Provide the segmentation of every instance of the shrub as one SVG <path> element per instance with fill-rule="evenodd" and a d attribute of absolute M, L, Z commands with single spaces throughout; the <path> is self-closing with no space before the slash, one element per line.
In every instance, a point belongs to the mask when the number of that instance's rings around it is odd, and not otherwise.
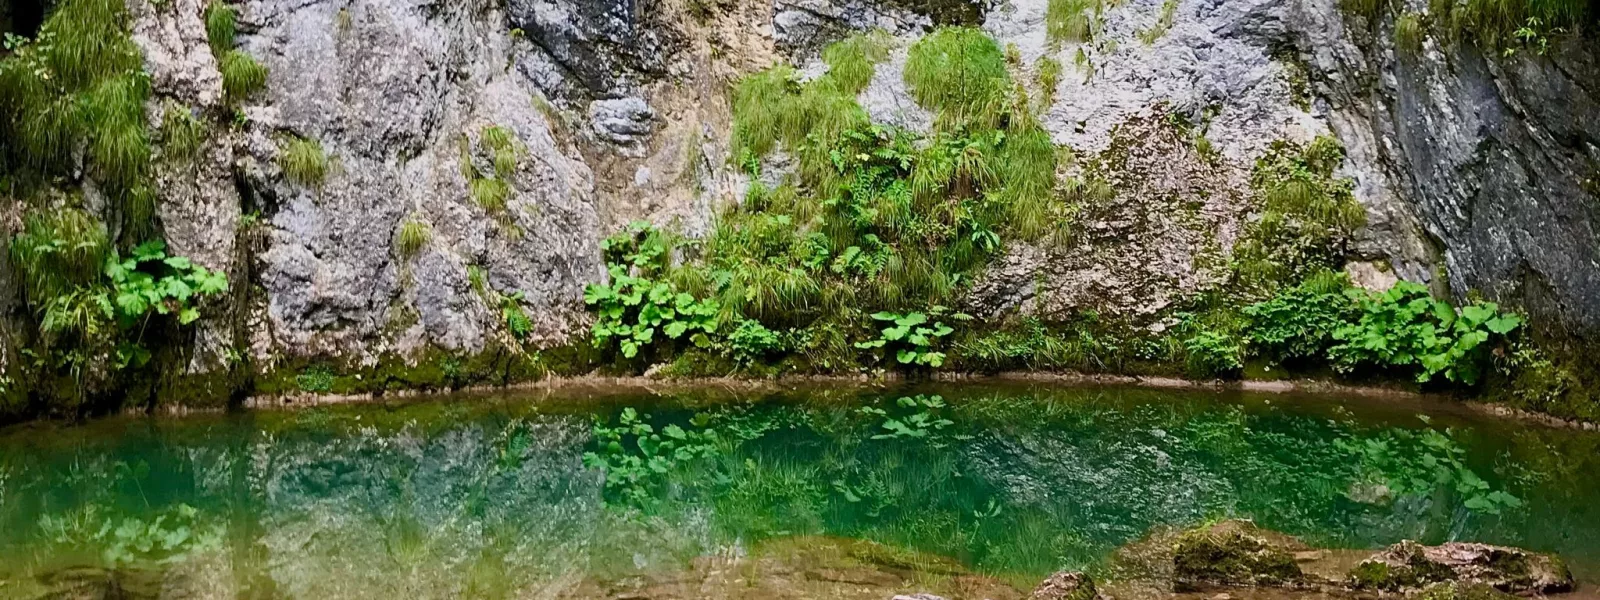
<path fill-rule="evenodd" d="M 1192 375 L 1200 377 L 1227 377 L 1236 376 L 1243 368 L 1242 358 L 1243 350 L 1235 337 L 1224 332 L 1203 328 L 1198 328 L 1182 342 L 1187 353 L 1187 367 Z"/>
<path fill-rule="evenodd" d="M 634 358 L 641 349 L 653 343 L 658 331 L 674 341 L 688 335 L 697 346 L 708 346 L 710 341 L 707 335 L 715 332 L 718 307 L 714 300 L 701 301 L 686 293 L 676 293 L 671 285 L 629 275 L 621 265 L 611 265 L 609 284 L 590 284 L 585 288 L 584 301 L 597 312 L 598 318 L 592 329 L 594 346 L 602 348 L 616 343 L 625 358 Z"/>
<path fill-rule="evenodd" d="M 1450 381 L 1471 385 L 1477 382 L 1488 354 L 1488 342 L 1506 335 L 1521 325 L 1518 315 L 1500 312 L 1497 304 L 1480 302 L 1458 309 L 1445 302 L 1433 299 L 1426 287 L 1402 280 L 1384 294 L 1368 294 L 1360 290 L 1351 290 L 1350 295 L 1360 311 L 1359 319 L 1334 331 L 1333 337 L 1341 343 L 1328 350 L 1337 367 L 1347 372 L 1361 365 L 1372 365 L 1415 369 L 1417 382 L 1427 383 L 1441 374 Z"/>
<path fill-rule="evenodd" d="M 1331 271 L 1316 275 L 1296 286 L 1283 291 L 1268 300 L 1245 307 L 1241 312 L 1248 318 L 1243 332 L 1253 354 L 1278 362 L 1295 359 L 1322 358 L 1335 341 L 1333 333 L 1354 318 L 1355 306 L 1345 293 L 1348 283 L 1342 275 Z"/>
<path fill-rule="evenodd" d="M 313 139 L 293 137 L 286 141 L 278 160 L 285 177 L 291 182 L 308 187 L 319 187 L 325 180 L 329 165 L 328 159 L 319 142 Z"/>
<path fill-rule="evenodd" d="M 230 102 L 242 101 L 266 86 L 268 74 L 268 69 L 252 57 L 240 50 L 230 50 L 223 55 L 219 62 L 219 69 L 222 75 L 224 91 Z"/>

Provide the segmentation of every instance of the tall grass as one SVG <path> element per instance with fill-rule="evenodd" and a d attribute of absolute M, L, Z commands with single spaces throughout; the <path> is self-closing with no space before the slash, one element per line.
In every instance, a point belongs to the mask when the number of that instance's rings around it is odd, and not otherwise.
<path fill-rule="evenodd" d="M 971 124 L 988 128 L 996 127 L 1005 108 L 1010 84 L 1004 53 L 995 41 L 979 29 L 964 27 L 940 28 L 911 46 L 905 70 L 905 80 L 914 99 L 924 107 L 938 112 L 943 123 L 959 125 Z"/>
<path fill-rule="evenodd" d="M 207 7 L 204 17 L 209 45 L 215 55 L 220 56 L 233 49 L 236 32 L 236 11 L 222 0 L 212 0 Z"/>
<path fill-rule="evenodd" d="M 174 101 L 168 101 L 163 110 L 162 124 L 160 130 L 160 139 L 164 155 L 169 158 L 184 160 L 192 159 L 203 143 L 205 134 L 205 125 L 188 107 Z"/>

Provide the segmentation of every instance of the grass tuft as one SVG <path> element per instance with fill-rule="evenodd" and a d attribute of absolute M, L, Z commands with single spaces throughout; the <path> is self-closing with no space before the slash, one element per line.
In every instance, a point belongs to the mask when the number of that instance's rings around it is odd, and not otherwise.
<path fill-rule="evenodd" d="M 492 212 L 498 212 L 504 210 L 511 191 L 508 183 L 504 180 L 496 178 L 480 178 L 470 179 L 470 196 L 475 203 L 487 211 Z"/>
<path fill-rule="evenodd" d="M 237 102 L 245 99 L 266 86 L 268 70 L 254 58 L 240 50 L 230 50 L 220 58 L 219 68 L 222 74 L 224 90 L 230 102 Z"/>
<path fill-rule="evenodd" d="M 188 107 L 174 101 L 168 101 L 165 107 L 160 132 L 160 139 L 165 157 L 187 161 L 195 156 L 202 144 L 205 133 L 205 125 Z"/>
<path fill-rule="evenodd" d="M 872 32 L 857 34 L 829 45 L 822 52 L 823 61 L 830 67 L 826 75 L 831 85 L 839 92 L 853 95 L 857 94 L 869 84 L 875 71 L 875 65 L 887 58 L 892 37 L 882 30 L 873 30 Z"/>
<path fill-rule="evenodd" d="M 290 182 L 309 187 L 320 187 L 326 177 L 330 163 L 319 142 L 313 139 L 295 137 L 288 140 L 279 156 L 279 164 L 285 176 Z"/>
<path fill-rule="evenodd" d="M 401 225 L 395 239 L 395 248 L 402 260 L 408 260 L 415 257 L 432 241 L 433 237 L 431 226 L 417 215 L 411 215 Z"/>
<path fill-rule="evenodd" d="M 1423 44 L 1423 28 L 1420 14 L 1413 12 L 1408 12 L 1396 19 L 1394 35 L 1396 47 L 1405 52 L 1412 55 L 1420 54 Z"/>
<path fill-rule="evenodd" d="M 1179 4 L 1178 0 L 1164 0 L 1157 22 L 1150 28 L 1139 33 L 1140 40 L 1147 45 L 1152 44 L 1166 34 L 1174 24 L 1176 10 Z"/>
<path fill-rule="evenodd" d="M 1045 14 L 1047 40 L 1054 46 L 1063 43 L 1082 43 L 1091 39 L 1095 25 L 1103 8 L 1098 0 L 1049 0 Z"/>
<path fill-rule="evenodd" d="M 948 27 L 939 29 L 921 39 L 911 47 L 905 69 L 905 80 L 915 100 L 924 107 L 939 113 L 941 121 L 948 125 L 973 125 L 985 128 L 996 127 L 1005 108 L 1010 83 L 1004 53 L 995 41 L 979 29 L 966 27 Z"/>
<path fill-rule="evenodd" d="M 207 34 L 209 44 L 214 54 L 221 56 L 233 48 L 236 34 L 236 10 L 221 0 L 212 0 L 208 6 L 204 15 Z"/>

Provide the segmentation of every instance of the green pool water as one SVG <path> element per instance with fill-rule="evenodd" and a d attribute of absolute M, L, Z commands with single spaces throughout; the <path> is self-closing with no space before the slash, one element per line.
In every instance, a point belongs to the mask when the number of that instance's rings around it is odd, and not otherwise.
<path fill-rule="evenodd" d="M 611 580 L 684 568 L 701 556 L 738 556 L 763 543 L 801 536 L 855 538 L 944 557 L 1019 586 L 1063 568 L 1096 570 L 1113 550 L 1157 528 L 1244 517 L 1319 545 L 1373 549 L 1402 539 L 1486 541 L 1561 553 L 1582 581 L 1600 580 L 1600 435 L 1483 418 L 1453 405 L 1407 401 L 1007 384 L 963 384 L 863 391 L 815 388 L 777 393 L 648 393 L 619 390 L 530 393 L 188 417 L 112 418 L 77 426 L 35 424 L 0 430 L 0 598 L 38 598 L 56 573 L 87 569 L 188 570 L 187 588 L 166 586 L 163 596 L 277 598 L 517 598 L 555 578 Z"/>

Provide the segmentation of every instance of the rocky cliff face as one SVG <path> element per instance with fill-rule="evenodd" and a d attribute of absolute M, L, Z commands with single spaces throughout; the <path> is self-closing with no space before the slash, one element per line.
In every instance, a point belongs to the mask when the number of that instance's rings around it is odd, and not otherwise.
<path fill-rule="evenodd" d="M 926 130 L 931 118 L 911 100 L 900 77 L 909 43 L 937 24 L 978 24 L 1011 52 L 1017 77 L 1048 102 L 1041 119 L 1054 141 L 1080 157 L 1059 178 L 1095 173 L 1111 188 L 1083 206 L 1070 242 L 1013 246 L 973 284 L 968 302 L 974 313 L 1064 316 L 1089 310 L 1146 320 L 1216 281 L 1257 200 L 1249 183 L 1253 163 L 1274 143 L 1335 135 L 1348 151 L 1339 175 L 1352 178 L 1368 219 L 1355 247 L 1358 280 L 1377 286 L 1395 277 L 1436 283 L 1459 297 L 1475 292 L 1527 309 L 1544 328 L 1581 339 L 1600 331 L 1600 155 L 1595 91 L 1600 71 L 1594 47 L 1576 39 L 1541 53 L 1486 54 L 1471 43 L 1425 39 L 1420 53 L 1396 49 L 1390 21 L 1348 17 L 1330 0 L 1126 0 L 1099 11 L 1091 43 L 1056 45 L 1046 39 L 1046 0 L 904 3 L 887 0 L 339 0 L 246 0 L 239 3 L 239 47 L 269 68 L 267 87 L 238 106 L 233 127 L 213 128 L 195 165 L 158 169 L 161 221 L 174 252 L 231 273 L 247 289 L 228 315 L 203 324 L 192 371 L 219 369 L 228 347 L 245 347 L 264 366 L 286 359 L 332 357 L 368 365 L 430 350 L 475 353 L 507 336 L 494 297 L 512 298 L 532 319 L 534 341 L 547 347 L 575 340 L 584 333 L 583 287 L 604 277 L 599 241 L 631 220 L 646 219 L 695 236 L 705 234 L 721 208 L 740 201 L 746 180 L 729 165 L 729 85 L 741 75 L 785 60 L 818 74 L 818 47 L 853 31 L 881 28 L 898 38 L 859 101 L 877 121 Z M 174 104 L 226 113 L 217 61 L 208 47 L 202 0 L 128 1 L 153 86 L 152 123 Z M 511 132 L 515 150 L 502 207 L 474 200 L 473 178 L 501 167 L 483 139 L 491 127 Z M 292 183 L 279 166 L 286 142 L 295 138 L 318 141 L 331 161 L 320 185 Z M 421 221 L 432 235 L 415 255 L 398 251 L 397 236 L 408 221 Z M 1067 66 L 1051 90 L 1037 83 L 1046 58 Z M 1205 146 L 1165 125 L 1176 121 L 1199 132 Z"/>

